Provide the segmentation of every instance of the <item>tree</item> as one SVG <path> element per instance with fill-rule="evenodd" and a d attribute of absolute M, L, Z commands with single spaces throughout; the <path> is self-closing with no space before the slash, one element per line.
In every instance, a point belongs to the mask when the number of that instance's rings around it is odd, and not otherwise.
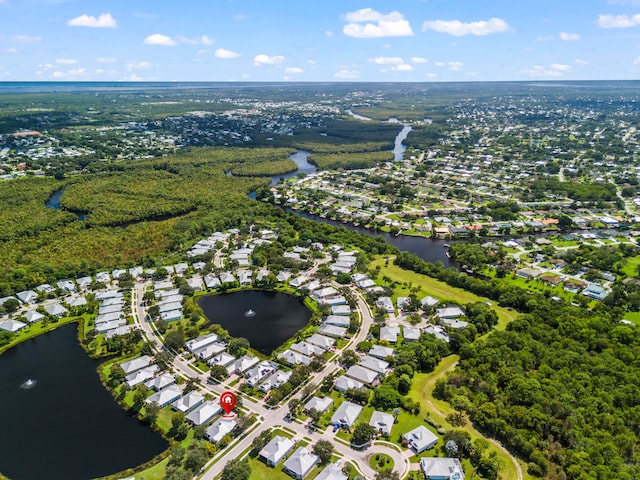
<path fill-rule="evenodd" d="M 244 338 L 232 338 L 228 343 L 227 349 L 228 353 L 234 356 L 234 357 L 238 358 L 244 355 L 250 346 L 250 344 L 248 340 Z"/>
<path fill-rule="evenodd" d="M 217 380 L 221 380 L 225 379 L 228 375 L 227 369 L 224 366 L 220 365 L 215 365 L 211 367 L 210 372 L 211 377 Z"/>
<path fill-rule="evenodd" d="M 400 478 L 399 473 L 390 468 L 381 471 L 376 474 L 375 480 L 400 480 Z"/>
<path fill-rule="evenodd" d="M 164 338 L 164 342 L 166 347 L 171 350 L 175 351 L 179 351 L 183 346 L 185 342 L 185 337 L 183 331 L 179 329 L 174 329 L 167 333 Z"/>
<path fill-rule="evenodd" d="M 350 367 L 358 362 L 359 358 L 357 354 L 352 350 L 345 350 L 342 354 L 340 358 L 340 362 L 346 367 Z"/>
<path fill-rule="evenodd" d="M 363 445 L 370 441 L 375 433 L 375 429 L 371 426 L 366 423 L 359 423 L 355 426 L 351 440 L 352 444 L 357 446 L 359 445 Z"/>
<path fill-rule="evenodd" d="M 333 453 L 333 446 L 330 441 L 324 440 L 320 440 L 313 446 L 313 453 L 318 455 L 321 464 L 325 464 L 330 461 Z"/>
<path fill-rule="evenodd" d="M 173 361 L 173 356 L 170 352 L 166 351 L 160 351 L 155 356 L 155 362 L 160 370 L 167 370 L 171 365 Z"/>
<path fill-rule="evenodd" d="M 390 385 L 384 384 L 374 390 L 371 402 L 373 407 L 382 410 L 389 410 L 399 406 L 402 404 L 402 397 L 398 391 Z"/>
<path fill-rule="evenodd" d="M 187 437 L 188 431 L 188 426 L 185 420 L 185 415 L 181 412 L 175 412 L 171 419 L 171 427 L 168 433 L 169 436 L 174 438 L 177 440 L 182 440 Z"/>
<path fill-rule="evenodd" d="M 110 381 L 113 383 L 111 384 L 116 386 L 123 382 L 126 376 L 126 375 L 122 367 L 118 364 L 114 364 L 111 368 L 110 373 Z"/>
<path fill-rule="evenodd" d="M 155 402 L 151 402 L 145 406 L 145 418 L 144 418 L 147 423 L 151 424 L 155 422 L 162 408 Z"/>
<path fill-rule="evenodd" d="M 256 454 L 266 446 L 272 437 L 272 432 L 269 430 L 264 430 L 252 440 L 252 449 Z"/>
<path fill-rule="evenodd" d="M 171 465 L 167 467 L 165 475 L 164 480 L 191 480 L 193 477 L 193 473 L 183 469 L 178 466 L 173 466 Z"/>
<path fill-rule="evenodd" d="M 185 468 L 193 472 L 193 473 L 197 473 L 207 462 L 209 458 L 208 452 L 202 442 L 196 442 L 192 447 L 187 454 L 185 461 Z"/>
<path fill-rule="evenodd" d="M 237 458 L 230 461 L 226 464 L 222 471 L 221 475 L 220 480 L 248 480 L 251 474 L 251 467 L 247 458 L 246 457 L 242 459 Z"/>
<path fill-rule="evenodd" d="M 289 413 L 292 417 L 296 417 L 300 411 L 301 405 L 302 407 L 302 402 L 300 399 L 294 398 L 288 402 Z"/>

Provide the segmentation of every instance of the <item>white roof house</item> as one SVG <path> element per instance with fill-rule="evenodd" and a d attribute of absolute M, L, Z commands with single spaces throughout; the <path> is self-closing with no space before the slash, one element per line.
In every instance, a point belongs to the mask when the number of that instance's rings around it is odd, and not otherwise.
<path fill-rule="evenodd" d="M 185 343 L 187 350 L 191 353 L 195 353 L 207 346 L 218 341 L 219 337 L 214 333 L 210 333 L 190 340 Z"/>
<path fill-rule="evenodd" d="M 414 327 L 410 327 L 406 326 L 404 327 L 403 328 L 403 335 L 405 342 L 418 341 L 420 338 L 420 329 Z"/>
<path fill-rule="evenodd" d="M 225 352 L 223 352 L 211 358 L 207 363 L 211 366 L 218 365 L 227 367 L 236 360 L 234 356 Z"/>
<path fill-rule="evenodd" d="M 0 323 L 0 330 L 9 332 L 14 333 L 21 330 L 27 326 L 27 324 L 16 320 L 6 320 L 1 322 Z"/>
<path fill-rule="evenodd" d="M 228 283 L 232 283 L 236 282 L 236 278 L 235 277 L 232 273 L 228 272 L 223 272 L 225 273 L 221 273 L 219 277 L 222 284 Z"/>
<path fill-rule="evenodd" d="M 331 463 L 324 468 L 315 478 L 315 480 L 346 480 L 349 478 L 342 471 L 341 467 L 335 463 Z"/>
<path fill-rule="evenodd" d="M 280 386 L 288 381 L 292 374 L 292 371 L 277 371 L 272 374 L 263 381 L 259 386 L 259 390 L 266 393 L 272 389 Z"/>
<path fill-rule="evenodd" d="M 44 310 L 50 315 L 61 318 L 65 316 L 68 312 L 68 311 L 65 307 L 58 303 L 53 303 L 44 307 Z"/>
<path fill-rule="evenodd" d="M 378 373 L 385 375 L 389 370 L 389 363 L 383 360 L 373 357 L 367 355 L 362 357 L 359 363 L 359 365 L 363 367 Z"/>
<path fill-rule="evenodd" d="M 310 280 L 307 276 L 301 275 L 289 281 L 289 285 L 294 288 L 298 288 L 309 281 Z"/>
<path fill-rule="evenodd" d="M 464 480 L 464 471 L 459 459 L 455 458 L 423 457 L 420 461 L 420 467 L 427 480 Z"/>
<path fill-rule="evenodd" d="M 383 412 L 378 411 L 374 411 L 368 424 L 376 429 L 376 430 L 385 435 L 390 435 L 394 422 L 394 418 L 391 414 Z"/>
<path fill-rule="evenodd" d="M 341 404 L 334 413 L 331 419 L 330 423 L 334 425 L 338 424 L 342 427 L 347 428 L 351 428 L 355 423 L 355 422 L 362 411 L 363 407 L 354 403 L 346 401 Z"/>
<path fill-rule="evenodd" d="M 85 297 L 81 295 L 79 296 L 75 296 L 69 297 L 66 301 L 67 305 L 70 307 L 78 307 L 82 306 L 87 305 L 87 301 Z"/>
<path fill-rule="evenodd" d="M 210 420 L 216 415 L 222 412 L 222 408 L 219 404 L 219 402 L 209 400 L 204 402 L 199 406 L 189 413 L 186 417 L 187 421 L 188 421 L 197 426 L 202 425 L 206 423 Z"/>
<path fill-rule="evenodd" d="M 323 349 L 319 347 L 304 341 L 301 342 L 292 344 L 290 347 L 291 350 L 308 356 L 319 355 L 323 355 Z"/>
<path fill-rule="evenodd" d="M 394 354 L 394 349 L 390 347 L 375 345 L 369 350 L 368 355 L 380 359 L 386 359 Z"/>
<path fill-rule="evenodd" d="M 351 313 L 351 309 L 349 305 L 335 305 L 331 307 L 331 311 L 332 315 L 334 315 L 349 316 Z"/>
<path fill-rule="evenodd" d="M 325 323 L 331 325 L 345 328 L 349 327 L 350 323 L 350 316 L 334 315 L 328 315 L 325 320 Z"/>
<path fill-rule="evenodd" d="M 157 365 L 150 365 L 135 371 L 126 376 L 126 382 L 129 387 L 133 387 L 137 385 L 147 381 L 152 378 L 159 369 Z"/>
<path fill-rule="evenodd" d="M 203 288 L 203 282 L 202 278 L 198 275 L 197 276 L 193 276 L 192 278 L 187 279 L 187 284 L 195 291 L 201 291 Z"/>
<path fill-rule="evenodd" d="M 307 412 L 314 410 L 321 413 L 327 410 L 333 403 L 333 399 L 330 397 L 326 397 L 322 398 L 322 397 L 313 396 L 304 406 L 304 411 Z"/>
<path fill-rule="evenodd" d="M 297 364 L 307 365 L 311 363 L 311 358 L 305 354 L 299 353 L 288 349 L 277 355 L 278 359 L 286 362 L 292 365 L 299 365 Z"/>
<path fill-rule="evenodd" d="M 400 334 L 400 330 L 398 326 L 384 326 L 380 328 L 380 341 L 387 341 L 391 343 L 396 343 L 397 339 Z"/>
<path fill-rule="evenodd" d="M 342 338 L 347 334 L 347 329 L 343 327 L 339 327 L 334 325 L 324 324 L 318 328 L 318 333 L 328 336 L 338 338 Z"/>
<path fill-rule="evenodd" d="M 221 283 L 219 278 L 215 275 L 211 274 L 207 274 L 204 278 L 204 282 L 206 287 L 209 288 L 215 288 L 219 287 Z"/>
<path fill-rule="evenodd" d="M 317 334 L 313 334 L 313 335 L 307 338 L 306 341 L 307 342 L 323 349 L 324 350 L 330 349 L 335 343 L 335 340 L 322 335 Z"/>
<path fill-rule="evenodd" d="M 464 311 L 459 307 L 455 306 L 448 307 L 437 309 L 436 314 L 440 319 L 454 319 L 464 315 Z"/>
<path fill-rule="evenodd" d="M 179 398 L 182 394 L 182 390 L 177 384 L 172 384 L 148 397 L 145 401 L 147 403 L 156 403 L 163 408 Z"/>
<path fill-rule="evenodd" d="M 228 374 L 238 373 L 236 374 L 241 374 L 249 369 L 259 363 L 259 359 L 257 357 L 250 355 L 245 355 L 234 362 L 227 367 Z"/>
<path fill-rule="evenodd" d="M 164 373 L 160 375 L 145 382 L 146 387 L 153 390 L 158 391 L 164 388 L 175 383 L 175 377 L 169 373 Z"/>
<path fill-rule="evenodd" d="M 383 297 L 379 297 L 376 301 L 376 306 L 381 308 L 385 310 L 387 313 L 394 313 L 394 308 L 393 303 L 390 297 L 386 296 L 381 296 Z"/>
<path fill-rule="evenodd" d="M 277 368 L 276 364 L 270 361 L 264 360 L 257 365 L 251 368 L 246 371 L 245 376 L 247 380 L 247 384 L 252 387 L 255 386 L 268 376 L 272 374 Z"/>
<path fill-rule="evenodd" d="M 33 323 L 42 320 L 45 316 L 39 312 L 35 310 L 29 310 L 31 311 L 26 311 L 23 315 L 23 316 L 29 323 Z"/>
<path fill-rule="evenodd" d="M 284 462 L 283 470 L 299 480 L 303 479 L 313 468 L 319 461 L 319 457 L 315 454 L 311 453 L 304 447 L 300 447 Z"/>
<path fill-rule="evenodd" d="M 435 305 L 440 301 L 430 296 L 424 296 L 420 301 L 422 308 L 435 306 Z"/>
<path fill-rule="evenodd" d="M 359 389 L 363 388 L 364 384 L 357 380 L 348 377 L 344 375 L 337 377 L 334 385 L 334 389 L 340 392 L 345 392 L 351 389 Z"/>
<path fill-rule="evenodd" d="M 273 467 L 277 465 L 295 446 L 293 442 L 288 438 L 279 435 L 270 440 L 265 447 L 260 450 L 259 455 L 269 465 Z"/>
<path fill-rule="evenodd" d="M 216 342 L 205 347 L 197 351 L 196 356 L 201 360 L 206 360 L 212 357 L 221 353 L 226 349 L 226 345 L 223 343 Z"/>
<path fill-rule="evenodd" d="M 358 381 L 368 385 L 372 384 L 377 381 L 380 373 L 368 369 L 358 365 L 353 365 L 346 371 L 346 375 Z"/>
<path fill-rule="evenodd" d="M 438 437 L 436 435 L 423 425 L 421 425 L 402 436 L 405 440 L 415 452 L 417 455 L 428 449 L 436 445 L 438 441 Z"/>
<path fill-rule="evenodd" d="M 38 298 L 38 294 L 32 290 L 25 290 L 27 291 L 22 291 L 17 293 L 16 296 L 22 303 L 27 304 L 31 304 L 37 302 Z"/>
<path fill-rule="evenodd" d="M 120 365 L 124 371 L 127 375 L 145 367 L 150 366 L 152 359 L 149 355 L 143 355 L 143 356 L 136 358 L 126 362 L 121 363 Z"/>
<path fill-rule="evenodd" d="M 204 396 L 199 392 L 194 390 L 188 393 L 177 400 L 172 404 L 172 408 L 185 414 L 200 405 L 204 400 Z"/>
<path fill-rule="evenodd" d="M 75 293 L 76 291 L 76 287 L 73 281 L 66 279 L 68 280 L 64 280 L 58 281 L 56 285 L 60 288 L 60 289 L 65 290 L 71 293 Z"/>
<path fill-rule="evenodd" d="M 220 418 L 207 428 L 205 432 L 205 436 L 210 442 L 214 443 L 218 443 L 223 437 L 231 432 L 236 426 L 236 421 L 232 418 Z"/>
<path fill-rule="evenodd" d="M 92 278 L 88 276 L 84 276 L 77 279 L 76 278 L 76 283 L 80 289 L 85 290 L 89 288 L 92 283 Z"/>

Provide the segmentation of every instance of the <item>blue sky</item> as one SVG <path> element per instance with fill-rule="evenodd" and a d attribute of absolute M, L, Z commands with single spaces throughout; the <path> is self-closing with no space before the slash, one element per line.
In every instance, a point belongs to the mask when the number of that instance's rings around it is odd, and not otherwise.
<path fill-rule="evenodd" d="M 0 0 L 0 81 L 49 81 L 54 80 L 127 81 L 446 81 L 557 80 L 638 79 L 640 72 L 640 0 L 200 0 Z"/>

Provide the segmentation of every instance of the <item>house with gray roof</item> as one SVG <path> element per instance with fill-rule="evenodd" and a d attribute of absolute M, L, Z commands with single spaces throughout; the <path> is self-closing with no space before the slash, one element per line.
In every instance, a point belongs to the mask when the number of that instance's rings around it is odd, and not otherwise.
<path fill-rule="evenodd" d="M 322 335 L 316 333 L 306 339 L 306 342 L 316 346 L 324 350 L 329 349 L 335 345 L 335 340 Z"/>
<path fill-rule="evenodd" d="M 350 428 L 354 426 L 355 422 L 362 411 L 363 407 L 354 403 L 346 401 L 341 404 L 334 413 L 331 419 L 330 423 L 334 425 L 338 424 L 339 425 L 344 428 Z"/>
<path fill-rule="evenodd" d="M 273 373 L 262 382 L 259 387 L 259 390 L 266 393 L 272 389 L 277 388 L 288 381 L 292 374 L 292 371 L 277 371 Z"/>
<path fill-rule="evenodd" d="M 201 360 L 206 360 L 225 351 L 226 347 L 226 344 L 218 342 L 216 342 L 205 347 L 197 352 L 196 356 Z"/>
<path fill-rule="evenodd" d="M 388 313 L 394 313 L 394 308 L 393 303 L 390 297 L 386 296 L 381 296 L 383 297 L 379 297 L 376 301 L 376 306 L 383 309 L 384 310 Z"/>
<path fill-rule="evenodd" d="M 31 311 L 27 311 L 22 315 L 29 323 L 33 323 L 42 320 L 45 316 L 39 312 L 35 310 L 29 310 Z"/>
<path fill-rule="evenodd" d="M 346 480 L 349 478 L 342 471 L 341 467 L 335 463 L 331 463 L 324 468 L 315 478 L 315 480 Z"/>
<path fill-rule="evenodd" d="M 369 425 L 384 435 L 389 436 L 391 432 L 394 422 L 394 416 L 388 413 L 382 412 L 376 410 L 373 413 L 369 422 Z"/>
<path fill-rule="evenodd" d="M 81 295 L 75 295 L 68 298 L 65 303 L 70 307 L 79 307 L 87 305 L 87 301 L 85 297 Z"/>
<path fill-rule="evenodd" d="M 217 401 L 209 400 L 204 402 L 199 406 L 189 413 L 186 417 L 187 421 L 191 423 L 196 426 L 202 425 L 208 422 L 215 416 L 222 412 L 222 408 Z"/>
<path fill-rule="evenodd" d="M 331 314 L 333 315 L 348 316 L 351 314 L 351 309 L 349 305 L 335 305 L 331 307 Z"/>
<path fill-rule="evenodd" d="M 372 385 L 377 383 L 380 373 L 368 369 L 358 365 L 352 365 L 346 372 L 346 376 L 350 377 L 360 382 L 368 385 Z"/>
<path fill-rule="evenodd" d="M 425 476 L 426 480 L 464 480 L 464 471 L 459 459 L 455 458 L 424 457 L 420 461 L 420 468 Z"/>
<path fill-rule="evenodd" d="M 360 359 L 359 365 L 363 367 L 378 373 L 382 375 L 386 375 L 389 370 L 389 363 L 383 360 L 373 357 L 366 355 Z"/>
<path fill-rule="evenodd" d="M 81 290 L 87 290 L 91 285 L 93 281 L 91 277 L 87 276 L 85 276 L 77 279 L 76 278 L 76 283 Z"/>
<path fill-rule="evenodd" d="M 307 356 L 311 357 L 315 355 L 322 355 L 324 351 L 323 349 L 315 345 L 309 343 L 305 341 L 295 343 L 290 346 L 290 349 L 295 352 L 303 354 Z"/>
<path fill-rule="evenodd" d="M 206 429 L 205 433 L 205 437 L 212 443 L 217 443 L 226 435 L 232 432 L 236 425 L 236 421 L 232 418 L 224 418 L 222 417 L 217 420 L 210 426 Z"/>
<path fill-rule="evenodd" d="M 397 326 L 384 326 L 380 328 L 380 333 L 379 333 L 381 341 L 386 341 L 390 343 L 397 343 L 397 339 L 400 334 L 400 328 Z"/>
<path fill-rule="evenodd" d="M 221 284 L 225 284 L 234 283 L 236 282 L 236 278 L 232 273 L 228 272 L 222 272 L 219 277 Z"/>
<path fill-rule="evenodd" d="M 190 411 L 199 406 L 204 400 L 204 396 L 199 392 L 194 390 L 188 393 L 172 403 L 172 409 L 179 411 L 185 414 Z"/>
<path fill-rule="evenodd" d="M 350 325 L 350 316 L 334 315 L 328 315 L 325 320 L 326 324 L 344 328 L 348 328 Z"/>
<path fill-rule="evenodd" d="M 402 436 L 404 439 L 414 451 L 417 455 L 435 446 L 438 441 L 438 437 L 426 427 L 421 425 Z"/>
<path fill-rule="evenodd" d="M 211 344 L 216 342 L 219 338 L 217 334 L 212 333 L 192 339 L 186 342 L 185 345 L 187 349 L 190 353 L 194 354 Z"/>
<path fill-rule="evenodd" d="M 311 453 L 304 447 L 300 447 L 286 460 L 282 470 L 289 474 L 298 480 L 302 480 L 313 468 L 319 461 L 319 457 L 315 454 Z"/>
<path fill-rule="evenodd" d="M 150 365 L 135 371 L 126 376 L 125 381 L 129 387 L 133 387 L 137 385 L 147 381 L 153 377 L 160 368 L 156 365 Z"/>
<path fill-rule="evenodd" d="M 333 403 L 333 399 L 330 397 L 320 397 L 314 396 L 304 405 L 303 410 L 308 413 L 312 410 L 316 410 L 318 412 L 322 413 L 326 411 Z"/>
<path fill-rule="evenodd" d="M 342 376 L 337 377 L 334 384 L 333 388 L 337 391 L 341 392 L 345 392 L 351 389 L 360 389 L 364 387 L 363 383 L 359 381 L 344 375 L 340 375 Z"/>
<path fill-rule="evenodd" d="M 340 327 L 333 325 L 324 324 L 318 328 L 318 333 L 327 336 L 338 338 L 343 338 L 347 332 L 347 328 Z"/>
<path fill-rule="evenodd" d="M 405 342 L 419 341 L 420 337 L 420 329 L 414 327 L 410 327 L 407 326 L 403 327 L 403 337 Z"/>
<path fill-rule="evenodd" d="M 234 356 L 225 352 L 223 352 L 217 355 L 216 355 L 207 362 L 209 366 L 220 365 L 226 367 L 228 366 L 236 360 Z"/>
<path fill-rule="evenodd" d="M 369 351 L 368 354 L 369 356 L 383 360 L 393 355 L 394 353 L 394 349 L 390 347 L 378 345 L 374 345 Z"/>
<path fill-rule="evenodd" d="M 149 404 L 155 402 L 161 407 L 165 407 L 179 398 L 182 394 L 182 390 L 180 386 L 173 384 L 155 393 L 146 399 L 145 402 Z"/>
<path fill-rule="evenodd" d="M 21 330 L 27 326 L 27 324 L 16 320 L 6 320 L 1 322 L 0 323 L 0 330 L 13 333 L 17 332 Z"/>
<path fill-rule="evenodd" d="M 168 373 L 164 373 L 160 375 L 145 382 L 146 387 L 155 391 L 158 391 L 171 385 L 175 383 L 175 378 L 172 374 Z"/>
<path fill-rule="evenodd" d="M 228 374 L 242 374 L 251 368 L 259 363 L 259 359 L 257 357 L 250 355 L 245 355 L 234 362 L 227 367 Z"/>
<path fill-rule="evenodd" d="M 278 435 L 270 440 L 265 447 L 260 450 L 259 456 L 268 466 L 274 467 L 294 448 L 295 444 L 288 438 Z"/>
<path fill-rule="evenodd" d="M 294 351 L 289 349 L 288 349 L 278 354 L 277 358 L 292 365 L 309 365 L 312 359 L 308 356 Z"/>
<path fill-rule="evenodd" d="M 422 308 L 427 308 L 435 306 L 435 305 L 440 301 L 430 296 L 424 296 L 420 301 Z"/>
<path fill-rule="evenodd" d="M 29 304 L 36 303 L 38 299 L 38 294 L 32 290 L 27 290 L 16 293 L 16 297 L 24 304 Z"/>
<path fill-rule="evenodd" d="M 139 357 L 138 357 L 129 361 L 120 364 L 124 372 L 126 376 L 127 375 L 145 367 L 150 366 L 152 359 L 149 355 L 144 355 Z"/>
<path fill-rule="evenodd" d="M 57 287 L 70 293 L 76 293 L 76 287 L 73 281 L 66 279 L 68 280 L 63 280 L 59 281 L 56 283 Z"/>
<path fill-rule="evenodd" d="M 217 275 L 211 274 L 207 274 L 204 278 L 204 282 L 206 287 L 209 289 L 216 288 L 220 286 L 221 284 L 220 280 Z"/>
<path fill-rule="evenodd" d="M 52 316 L 54 316 L 60 318 L 64 317 L 68 314 L 68 310 L 63 306 L 59 303 L 51 303 L 53 304 L 46 305 L 44 308 L 45 312 Z"/>
<path fill-rule="evenodd" d="M 455 305 L 454 306 L 450 306 L 438 309 L 436 312 L 436 316 L 441 319 L 455 319 L 461 317 L 459 316 L 464 316 L 464 312 L 459 306 Z"/>
<path fill-rule="evenodd" d="M 278 368 L 277 364 L 267 360 L 264 360 L 246 371 L 245 376 L 247 380 L 247 384 L 251 387 L 255 386 L 268 376 L 272 374 Z"/>

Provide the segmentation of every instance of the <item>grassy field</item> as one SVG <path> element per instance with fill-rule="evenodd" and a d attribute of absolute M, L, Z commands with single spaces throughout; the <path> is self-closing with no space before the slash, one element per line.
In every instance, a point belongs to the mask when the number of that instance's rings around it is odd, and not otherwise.
<path fill-rule="evenodd" d="M 626 277 L 638 277 L 639 272 L 638 271 L 638 267 L 640 267 L 640 255 L 624 259 L 626 260 L 623 267 L 623 272 Z"/>
<path fill-rule="evenodd" d="M 411 287 L 405 284 L 420 288 L 417 294 L 418 298 L 429 295 L 442 301 L 455 301 L 460 303 L 485 302 L 490 302 L 498 315 L 499 319 L 496 329 L 504 329 L 507 323 L 515 319 L 518 313 L 512 309 L 499 306 L 486 297 L 482 297 L 462 289 L 450 286 L 445 283 L 427 276 L 418 274 L 412 271 L 405 270 L 393 264 L 391 258 L 387 266 L 385 266 L 386 258 L 380 257 L 374 260 L 370 265 L 373 269 L 377 266 L 381 267 L 379 278 L 386 276 L 393 281 L 406 285 L 399 285 L 396 289 L 392 298 L 395 302 L 398 296 L 408 296 Z"/>
<path fill-rule="evenodd" d="M 30 324 L 18 332 L 14 334 L 9 343 L 0 348 L 0 354 L 17 344 L 35 337 L 64 325 L 85 320 L 88 316 L 81 316 L 67 317 L 54 321 L 41 321 Z"/>

